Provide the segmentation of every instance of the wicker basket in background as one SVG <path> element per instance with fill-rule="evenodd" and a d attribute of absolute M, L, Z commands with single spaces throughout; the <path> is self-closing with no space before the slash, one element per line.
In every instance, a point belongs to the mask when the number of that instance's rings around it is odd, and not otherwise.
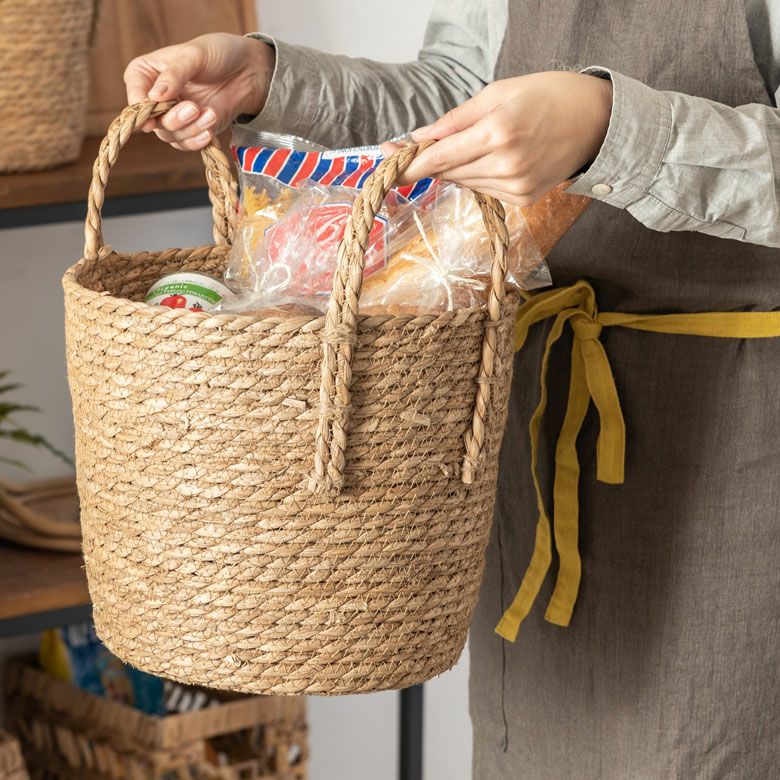
<path fill-rule="evenodd" d="M 16 738 L 4 731 L 0 731 L 0 780 L 29 780 L 29 778 L 19 744 Z"/>
<path fill-rule="evenodd" d="M 231 780 L 307 780 L 308 746 L 305 699 L 290 697 L 226 697 L 207 690 L 211 703 L 196 711 L 157 717 L 147 715 L 133 708 L 78 689 L 39 670 L 28 662 L 16 661 L 9 664 L 6 676 L 6 719 L 9 729 L 19 737 L 32 780 Z M 0 780 L 10 780 L 1 771 Z"/>
<path fill-rule="evenodd" d="M 353 693 L 407 687 L 450 669 L 462 652 L 483 574 L 511 376 L 517 296 L 505 292 L 507 231 L 500 203 L 476 195 L 494 251 L 492 283 L 484 306 L 440 313 L 359 316 L 358 305 L 368 235 L 387 192 L 420 148 L 413 144 L 385 160 L 366 181 L 346 225 L 327 315 L 210 314 L 145 305 L 143 295 L 158 278 L 180 269 L 222 275 L 232 234 L 235 205 L 227 159 L 213 147 L 205 151 L 219 245 L 132 254 L 117 253 L 103 243 L 100 210 L 111 167 L 134 129 L 172 104 L 130 106 L 112 125 L 99 153 L 87 207 L 85 256 L 64 277 L 68 371 L 73 403 L 84 553 L 97 633 L 113 653 L 140 669 L 185 682 L 256 693 Z"/>
<path fill-rule="evenodd" d="M 8 172 L 46 168 L 73 161 L 79 154 L 85 130 L 88 77 L 88 48 L 96 14 L 97 0 L 1 0 L 0 6 L 0 171 Z"/>
<path fill-rule="evenodd" d="M 78 496 L 74 477 L 67 477 L 32 481 L 22 484 L 13 484 L 0 479 L 0 539 L 40 549 L 63 552 L 79 552 L 81 548 L 81 539 Z"/>

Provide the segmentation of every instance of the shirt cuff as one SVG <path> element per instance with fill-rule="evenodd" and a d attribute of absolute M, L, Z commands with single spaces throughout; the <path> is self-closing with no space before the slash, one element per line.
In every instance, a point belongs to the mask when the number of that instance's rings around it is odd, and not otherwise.
<path fill-rule="evenodd" d="M 315 126 L 320 119 L 310 107 L 318 105 L 317 94 L 317 86 L 320 76 L 313 52 L 303 47 L 292 46 L 263 33 L 250 33 L 246 37 L 254 38 L 275 48 L 275 65 L 268 93 L 263 109 L 255 116 L 244 115 L 236 119 L 236 123 L 255 129 L 271 132 L 296 132 L 303 134 L 308 126 Z"/>
<path fill-rule="evenodd" d="M 608 131 L 599 153 L 586 172 L 577 178 L 567 189 L 568 193 L 588 196 L 620 208 L 625 208 L 643 196 L 657 175 L 670 139 L 672 127 L 672 108 L 667 96 L 636 80 L 602 67 L 595 66 L 584 69 L 582 73 L 611 79 L 613 86 L 613 102 Z"/>

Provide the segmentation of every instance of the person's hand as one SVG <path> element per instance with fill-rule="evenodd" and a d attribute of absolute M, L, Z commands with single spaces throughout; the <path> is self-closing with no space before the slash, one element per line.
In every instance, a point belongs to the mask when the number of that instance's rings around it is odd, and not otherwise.
<path fill-rule="evenodd" d="M 612 86 L 610 81 L 592 76 L 566 72 L 544 72 L 498 81 L 487 86 L 472 98 L 449 112 L 431 125 L 417 129 L 411 134 L 414 141 L 434 139 L 435 143 L 418 155 L 403 175 L 401 183 L 407 184 L 429 176 L 456 182 L 506 202 L 524 206 L 530 205 L 551 189 L 594 160 L 604 140 L 609 124 L 612 101 Z M 393 150 L 393 144 L 383 144 L 385 154 Z"/>
<path fill-rule="evenodd" d="M 139 57 L 130 62 L 124 73 L 128 105 L 150 99 L 158 102 L 176 99 L 182 101 L 163 116 L 148 120 L 142 128 L 147 132 L 154 131 L 161 139 L 182 150 L 200 150 L 238 114 L 258 114 L 265 103 L 275 63 L 275 51 L 272 47 L 256 39 L 222 33 L 201 36 L 183 44 L 166 47 Z"/>

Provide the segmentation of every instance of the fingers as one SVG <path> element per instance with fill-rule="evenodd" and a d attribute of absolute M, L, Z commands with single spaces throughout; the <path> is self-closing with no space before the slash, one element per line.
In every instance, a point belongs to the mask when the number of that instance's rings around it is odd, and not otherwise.
<path fill-rule="evenodd" d="M 384 157 L 389 157 L 395 152 L 402 148 L 401 144 L 394 142 L 385 142 L 380 145 L 380 151 Z"/>
<path fill-rule="evenodd" d="M 193 128 L 186 128 L 182 131 L 172 132 L 159 129 L 155 130 L 156 135 L 162 140 L 169 143 L 177 148 L 190 151 L 202 149 L 210 143 L 214 136 L 214 129 L 203 129 L 195 127 Z"/>
<path fill-rule="evenodd" d="M 193 101 L 184 101 L 173 108 L 161 117 L 155 119 L 152 128 L 160 139 L 180 149 L 187 150 L 196 150 L 204 148 L 212 139 L 216 128 L 218 117 L 215 111 L 209 107 L 201 110 Z"/>
<path fill-rule="evenodd" d="M 439 175 L 445 171 L 459 168 L 477 159 L 485 153 L 485 145 L 489 139 L 486 128 L 480 125 L 481 120 L 500 104 L 499 96 L 493 88 L 489 85 L 472 98 L 451 110 L 430 125 L 419 128 L 412 133 L 412 139 L 416 142 L 432 139 L 438 141 L 419 155 L 410 165 L 399 181 L 400 184 L 409 184 L 422 178 Z M 394 144 L 386 143 L 382 145 L 383 153 L 390 154 L 398 146 Z"/>
<path fill-rule="evenodd" d="M 132 60 L 125 70 L 123 78 L 126 86 L 127 100 L 129 105 L 150 99 L 158 101 L 179 99 L 186 84 L 198 74 L 205 64 L 205 53 L 201 47 L 191 42 L 183 45 L 167 47 Z M 147 132 L 160 126 L 152 118 L 142 128 Z"/>
<path fill-rule="evenodd" d="M 467 188 L 495 198 L 502 202 L 524 208 L 534 205 L 544 193 L 535 191 L 528 194 L 517 194 L 509 190 L 503 188 L 496 180 L 482 182 L 482 181 L 463 182 L 461 185 Z"/>
<path fill-rule="evenodd" d="M 217 130 L 218 116 L 214 109 L 207 107 L 201 110 L 198 105 L 191 101 L 184 101 L 173 108 L 162 116 L 145 123 L 142 129 L 148 132 L 147 127 L 151 123 L 150 130 L 154 130 L 157 136 L 162 140 L 183 149 L 196 150 L 204 147 L 213 139 L 213 133 Z"/>
<path fill-rule="evenodd" d="M 466 182 L 477 181 L 486 186 L 486 182 L 493 182 L 493 184 L 520 186 L 524 185 L 524 170 L 523 161 L 508 157 L 505 153 L 491 152 L 484 152 L 483 154 L 464 164 L 445 169 L 436 174 L 436 178 L 470 186 Z M 444 142 L 437 142 L 436 146 Z"/>
<path fill-rule="evenodd" d="M 183 101 L 159 118 L 158 123 L 160 129 L 167 131 L 171 134 L 172 139 L 178 141 L 209 128 L 216 122 L 216 114 L 212 108 L 201 109 L 197 104 L 191 101 Z"/>
<path fill-rule="evenodd" d="M 213 140 L 214 134 L 210 131 L 204 131 L 203 133 L 178 142 L 168 141 L 169 144 L 175 148 L 182 151 L 198 151 L 204 148 Z M 159 131 L 157 136 L 160 136 Z"/>
<path fill-rule="evenodd" d="M 477 125 L 436 142 L 417 156 L 408 167 L 401 178 L 399 183 L 408 184 L 427 177 L 436 177 L 440 174 L 466 165 L 481 157 L 484 153 L 485 140 L 481 128 Z"/>
<path fill-rule="evenodd" d="M 147 95 L 150 99 L 161 101 L 178 99 L 187 82 L 195 78 L 205 65 L 205 53 L 201 47 L 191 42 L 161 50 L 158 54 L 161 66 L 157 69 L 158 74 Z M 154 61 L 155 57 L 151 55 L 149 60 Z"/>
<path fill-rule="evenodd" d="M 207 51 L 196 40 L 185 44 L 167 47 L 135 59 L 129 63 L 124 73 L 128 103 L 132 104 L 150 99 L 158 102 L 180 99 L 187 84 L 198 76 L 206 66 Z M 160 139 L 181 150 L 200 150 L 211 142 L 218 127 L 219 117 L 214 108 L 206 106 L 202 107 L 191 101 L 183 101 L 163 116 L 147 120 L 141 128 L 146 132 L 154 131 Z"/>
<path fill-rule="evenodd" d="M 522 206 L 526 204 L 517 203 L 513 198 L 503 191 L 489 188 L 477 187 L 473 187 L 474 190 L 483 194 L 494 198 L 503 203 L 509 203 L 515 205 Z"/>
<path fill-rule="evenodd" d="M 157 70 L 142 56 L 131 61 L 128 65 L 124 73 L 124 80 L 126 88 L 128 106 L 129 105 L 147 100 L 148 94 L 158 75 Z"/>
<path fill-rule="evenodd" d="M 438 140 L 462 131 L 472 126 L 500 104 L 499 98 L 492 85 L 488 85 L 473 97 L 462 104 L 452 109 L 430 125 L 421 127 L 414 131 L 413 136 L 415 141 L 431 139 Z"/>

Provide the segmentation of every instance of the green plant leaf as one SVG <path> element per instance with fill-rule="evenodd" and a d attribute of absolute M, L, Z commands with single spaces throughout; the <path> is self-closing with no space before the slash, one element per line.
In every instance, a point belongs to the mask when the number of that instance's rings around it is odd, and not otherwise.
<path fill-rule="evenodd" d="M 16 442 L 44 448 L 51 453 L 68 464 L 72 468 L 76 468 L 73 460 L 66 454 L 49 443 L 43 436 L 36 434 L 32 434 L 21 428 L 17 428 L 9 430 L 4 430 L 0 429 L 0 438 L 5 438 Z"/>
<path fill-rule="evenodd" d="M 73 461 L 67 454 L 52 445 L 42 436 L 38 434 L 33 434 L 23 428 L 16 422 L 10 419 L 10 415 L 19 412 L 36 412 L 40 411 L 38 407 L 30 405 L 7 402 L 0 404 L 0 437 L 19 443 L 37 447 L 42 447 L 58 458 L 68 464 L 71 468 L 75 468 Z M 0 462 L 8 463 L 21 468 L 30 470 L 22 461 L 0 456 Z M 0 394 L 6 393 L 19 389 L 20 385 L 8 383 L 0 386 Z M 3 369 L 0 373 L 0 383 L 7 378 L 10 372 Z"/>
<path fill-rule="evenodd" d="M 0 403 L 0 420 L 7 418 L 10 414 L 18 412 L 40 412 L 39 408 L 34 406 L 21 404 L 9 403 Z"/>

